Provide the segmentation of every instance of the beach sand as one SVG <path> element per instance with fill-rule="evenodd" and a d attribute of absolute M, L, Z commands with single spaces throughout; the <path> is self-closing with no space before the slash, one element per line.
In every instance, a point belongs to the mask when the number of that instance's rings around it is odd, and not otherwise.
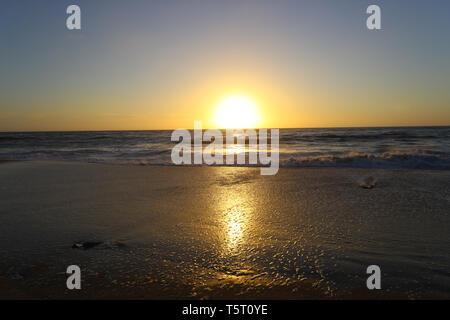
<path fill-rule="evenodd" d="M 0 298 L 62 299 L 305 299 L 450 298 L 450 202 L 450 172 L 434 170 L 399 170 L 340 168 L 282 168 L 276 176 L 261 176 L 259 168 L 213 167 L 130 166 L 55 162 L 8 162 L 0 162 Z M 366 286 L 366 267 L 373 264 L 379 265 L 382 271 L 382 289 L 369 291 Z M 82 290 L 66 289 L 66 267 L 77 264 L 82 270 Z M 90 249 L 72 248 L 73 243 L 102 242 Z M 359 187 L 367 181 L 374 182 L 375 188 L 366 189 Z"/>

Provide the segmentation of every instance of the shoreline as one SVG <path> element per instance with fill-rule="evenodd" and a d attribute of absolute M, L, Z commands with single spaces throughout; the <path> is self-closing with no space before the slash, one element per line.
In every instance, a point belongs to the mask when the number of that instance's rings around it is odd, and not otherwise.
<path fill-rule="evenodd" d="M 186 165 L 182 164 L 178 165 L 167 163 L 168 164 L 139 163 L 120 163 L 87 161 L 77 160 L 56 160 L 52 159 L 48 160 L 38 159 L 0 159 L 0 164 L 15 163 L 19 162 L 41 164 L 68 165 L 95 165 L 115 167 L 139 167 L 143 168 L 147 167 L 154 168 L 228 168 L 258 169 L 270 167 L 269 165 L 264 166 L 258 165 L 250 165 L 246 164 L 242 165 L 233 164 L 229 165 L 224 164 L 220 165 L 215 165 L 199 164 L 201 165 L 191 164 Z M 384 167 L 344 166 L 310 165 L 312 166 L 280 166 L 279 170 L 293 169 L 320 170 L 376 170 L 396 171 L 427 172 L 450 172 L 450 169 L 434 168 L 418 168 Z"/>

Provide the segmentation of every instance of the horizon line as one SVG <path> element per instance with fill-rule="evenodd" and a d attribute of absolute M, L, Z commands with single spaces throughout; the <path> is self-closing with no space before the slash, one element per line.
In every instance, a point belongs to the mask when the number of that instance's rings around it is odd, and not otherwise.
<path fill-rule="evenodd" d="M 271 128 L 267 127 L 249 128 L 202 128 L 202 130 L 207 130 L 211 129 L 220 130 L 233 130 L 264 129 L 277 129 L 281 130 L 304 129 L 350 129 L 379 128 L 435 128 L 450 127 L 450 124 L 446 125 L 410 125 L 388 126 L 342 126 L 308 127 L 289 127 Z M 93 130 L 89 129 L 85 130 L 32 130 L 0 131 L 0 133 L 41 133 L 64 132 L 119 132 L 142 131 L 171 131 L 181 129 L 190 130 L 194 130 L 194 128 L 178 128 L 174 129 L 119 129 L 121 130 L 113 129 L 107 129 Z"/>

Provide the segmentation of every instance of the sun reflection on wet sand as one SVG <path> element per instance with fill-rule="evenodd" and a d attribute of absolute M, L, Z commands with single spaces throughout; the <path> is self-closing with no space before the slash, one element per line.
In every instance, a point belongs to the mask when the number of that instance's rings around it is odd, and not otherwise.
<path fill-rule="evenodd" d="M 247 184 L 236 184 L 231 181 L 231 186 L 221 186 L 217 204 L 217 208 L 219 213 L 219 218 L 223 227 L 224 250 L 228 253 L 235 252 L 241 248 L 248 240 L 254 214 L 254 202 L 251 198 L 251 194 L 247 188 Z M 237 177 L 231 177 L 232 180 Z"/>
<path fill-rule="evenodd" d="M 225 218 L 226 228 L 227 226 L 228 245 L 229 249 L 236 248 L 244 239 L 244 233 L 246 228 L 246 224 L 245 220 L 246 220 L 245 214 L 242 213 L 239 209 L 235 207 L 229 210 Z"/>

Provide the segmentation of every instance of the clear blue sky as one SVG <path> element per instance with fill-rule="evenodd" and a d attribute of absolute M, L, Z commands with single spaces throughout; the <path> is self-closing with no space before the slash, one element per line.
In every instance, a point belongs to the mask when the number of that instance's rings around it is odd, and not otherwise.
<path fill-rule="evenodd" d="M 353 0 L 276 0 L 226 0 L 106 1 L 100 0 L 86 1 L 2 0 L 0 11 L 0 130 L 157 129 L 189 126 L 194 119 L 206 120 L 215 100 L 229 92 L 238 91 L 252 96 L 263 105 L 266 125 L 276 127 L 401 125 L 450 125 L 450 1 L 440 0 L 423 1 L 405 0 L 375 1 Z M 65 28 L 66 9 L 69 4 L 78 4 L 82 11 L 82 31 L 70 31 Z M 382 10 L 382 31 L 370 31 L 365 27 L 366 9 L 371 4 L 378 4 Z"/>

